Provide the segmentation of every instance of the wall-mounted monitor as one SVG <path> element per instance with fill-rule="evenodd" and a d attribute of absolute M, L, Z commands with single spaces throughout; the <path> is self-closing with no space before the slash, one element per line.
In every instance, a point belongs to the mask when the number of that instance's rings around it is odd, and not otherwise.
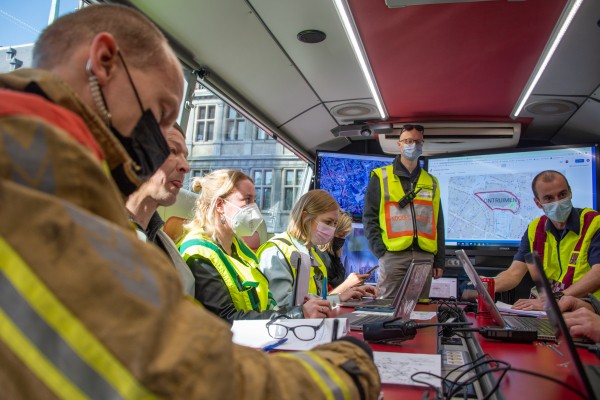
<path fill-rule="evenodd" d="M 572 189 L 574 207 L 588 207 L 596 209 L 597 205 L 598 161 L 598 147 L 594 145 L 581 146 L 553 147 L 530 149 L 516 149 L 475 154 L 432 156 L 426 160 L 426 169 L 439 179 L 444 218 L 447 253 L 459 247 L 468 250 L 471 255 L 512 255 L 517 249 L 521 238 L 531 220 L 543 214 L 533 201 L 534 196 L 531 187 L 532 179 L 541 171 L 550 169 L 558 171 L 565 175 Z"/>
<path fill-rule="evenodd" d="M 336 200 L 342 209 L 350 214 L 354 220 L 358 221 L 362 220 L 365 193 L 370 177 L 371 170 L 393 163 L 394 156 L 374 155 L 365 155 L 318 151 L 316 162 L 316 175 L 315 188 L 328 191 Z"/>

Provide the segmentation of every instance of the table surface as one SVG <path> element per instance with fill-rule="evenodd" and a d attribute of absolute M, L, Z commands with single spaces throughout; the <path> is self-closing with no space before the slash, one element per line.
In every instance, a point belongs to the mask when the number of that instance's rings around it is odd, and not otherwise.
<path fill-rule="evenodd" d="M 564 365 L 558 354 L 543 342 L 537 341 L 532 344 L 506 343 L 490 341 L 476 334 L 483 351 L 495 359 L 510 363 L 512 367 L 547 375 L 566 383 L 575 388 L 580 388 L 574 376 L 574 369 L 572 365 Z M 506 399 L 530 399 L 559 400 L 580 398 L 570 390 L 548 380 L 510 370 L 501 382 L 500 389 Z M 403 342 L 399 345 L 377 344 L 370 344 L 374 351 L 411 353 L 418 354 L 436 354 L 437 332 L 437 327 L 421 328 L 413 340 Z M 398 399 L 422 399 L 425 388 L 401 385 L 384 384 L 382 388 L 385 400 Z M 596 356 L 585 349 L 578 349 L 579 356 L 584 364 L 600 365 L 600 361 Z M 467 318 L 476 326 L 491 325 L 489 319 L 467 313 Z M 419 305 L 416 310 L 423 311 L 435 311 L 435 305 Z M 336 310 L 338 315 L 351 311 L 351 308 L 341 308 Z M 351 335 L 362 338 L 362 333 L 358 331 L 351 331 Z"/>

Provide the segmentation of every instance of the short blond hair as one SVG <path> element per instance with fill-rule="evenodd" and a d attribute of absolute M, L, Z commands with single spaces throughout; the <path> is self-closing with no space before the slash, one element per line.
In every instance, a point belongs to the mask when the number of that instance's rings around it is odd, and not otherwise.
<path fill-rule="evenodd" d="M 184 226 L 187 231 L 200 232 L 205 236 L 214 239 L 216 230 L 215 227 L 217 223 L 221 223 L 217 219 L 218 217 L 215 212 L 216 203 L 218 198 L 225 198 L 233 192 L 240 181 L 247 180 L 253 182 L 251 178 L 242 172 L 237 170 L 223 169 L 221 170 L 216 170 L 200 178 L 194 179 L 194 189 L 199 189 L 199 195 L 196 201 L 193 220 Z"/>
<path fill-rule="evenodd" d="M 336 210 L 340 210 L 339 204 L 326 190 L 311 190 L 304 194 L 293 207 L 288 225 L 287 232 L 296 239 L 306 244 L 310 241 L 310 226 L 313 220 L 318 216 L 325 213 Z"/>

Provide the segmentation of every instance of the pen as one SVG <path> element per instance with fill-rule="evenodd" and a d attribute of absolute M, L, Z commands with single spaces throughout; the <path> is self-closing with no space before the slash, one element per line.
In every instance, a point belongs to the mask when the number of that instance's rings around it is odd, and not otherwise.
<path fill-rule="evenodd" d="M 327 277 L 324 277 L 323 280 L 322 294 L 322 298 L 323 300 L 327 300 Z"/>
<path fill-rule="evenodd" d="M 337 339 L 338 329 L 339 321 L 336 317 L 333 321 L 332 336 L 332 341 L 338 340 Z"/>
<path fill-rule="evenodd" d="M 262 350 L 266 352 L 270 351 L 283 344 L 289 339 L 285 338 L 282 338 L 263 347 Z"/>

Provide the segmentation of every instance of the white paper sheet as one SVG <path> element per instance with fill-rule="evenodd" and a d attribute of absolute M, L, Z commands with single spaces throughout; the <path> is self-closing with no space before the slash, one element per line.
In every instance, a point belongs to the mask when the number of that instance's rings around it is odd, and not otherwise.
<path fill-rule="evenodd" d="M 233 336 L 233 342 L 240 345 L 256 348 L 261 348 L 275 340 L 268 333 L 266 323 L 270 320 L 235 320 L 231 329 Z M 335 318 L 326 318 L 322 327 L 318 330 L 314 339 L 309 341 L 304 341 L 297 339 L 293 332 L 289 331 L 287 337 L 287 342 L 276 348 L 279 350 L 309 350 L 318 345 L 332 342 L 333 336 L 333 325 Z M 277 323 L 290 327 L 302 325 L 308 325 L 317 326 L 321 323 L 322 319 L 280 319 Z M 337 339 L 347 334 L 349 326 L 346 318 L 336 318 L 339 321 L 338 326 Z"/>
<path fill-rule="evenodd" d="M 512 309 L 512 305 L 497 301 L 496 304 L 497 307 L 500 312 L 509 313 L 517 315 L 529 316 L 538 317 L 546 317 L 546 312 L 544 311 L 520 310 Z"/>
<path fill-rule="evenodd" d="M 424 384 L 415 382 L 411 378 L 412 375 L 418 372 L 428 372 L 440 377 L 441 373 L 441 355 L 400 353 L 384 352 L 374 352 L 374 360 L 381 377 L 382 383 L 387 384 L 399 384 L 415 386 L 428 386 Z M 440 379 L 426 374 L 418 374 L 415 378 L 422 381 L 427 382 L 437 387 L 441 386 Z"/>

